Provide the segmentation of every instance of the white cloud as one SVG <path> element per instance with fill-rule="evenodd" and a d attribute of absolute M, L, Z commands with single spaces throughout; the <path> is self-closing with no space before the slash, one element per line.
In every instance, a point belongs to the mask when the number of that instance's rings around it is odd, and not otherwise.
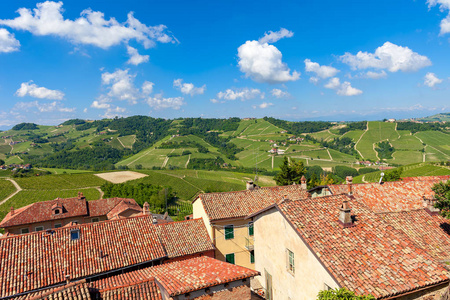
<path fill-rule="evenodd" d="M 206 89 L 206 85 L 204 85 L 201 87 L 195 87 L 194 84 L 190 83 L 183 83 L 183 79 L 177 79 L 173 81 L 173 87 L 178 89 L 179 90 L 184 94 L 188 94 L 192 96 L 199 94 L 203 94 Z"/>
<path fill-rule="evenodd" d="M 269 31 L 269 33 L 265 33 L 263 37 L 259 39 L 259 43 L 263 44 L 266 43 L 274 43 L 283 38 L 289 38 L 293 36 L 294 34 L 293 32 L 288 30 L 284 28 L 281 28 L 280 31 L 272 32 L 274 31 Z"/>
<path fill-rule="evenodd" d="M 341 84 L 339 78 L 335 77 L 334 77 L 330 79 L 328 83 L 323 86 L 326 88 L 336 90 L 336 94 L 343 96 L 352 96 L 359 95 L 363 93 L 361 90 L 354 88 L 351 86 L 350 82 L 345 81 L 345 82 Z"/>
<path fill-rule="evenodd" d="M 83 112 L 86 113 L 88 112 L 88 108 L 84 108 Z"/>
<path fill-rule="evenodd" d="M 9 33 L 6 29 L 0 28 L 0 53 L 7 53 L 11 52 L 18 51 L 20 47 L 20 41 L 16 40 L 13 34 Z"/>
<path fill-rule="evenodd" d="M 263 102 L 263 103 L 259 105 L 255 105 L 251 106 L 255 109 L 257 108 L 264 109 L 270 106 L 273 106 L 273 103 L 271 103 Z"/>
<path fill-rule="evenodd" d="M 243 101 L 255 98 L 256 97 L 260 97 L 262 100 L 264 97 L 264 93 L 263 93 L 258 89 L 254 89 L 245 88 L 236 90 L 228 89 L 224 92 L 220 92 L 217 94 L 217 98 L 227 100 L 235 100 L 239 99 L 239 100 Z"/>
<path fill-rule="evenodd" d="M 317 77 L 310 77 L 309 81 L 314 84 L 317 84 L 318 83 L 320 79 Z"/>
<path fill-rule="evenodd" d="M 0 20 L 0 24 L 8 26 L 15 29 L 28 31 L 38 36 L 44 36 L 51 35 L 67 39 L 75 44 L 83 44 L 96 46 L 105 49 L 133 39 L 139 42 L 146 48 L 154 46 L 156 42 L 166 43 L 178 41 L 174 37 L 167 34 L 165 25 L 151 26 L 147 26 L 135 18 L 132 12 L 128 13 L 126 22 L 120 24 L 114 17 L 107 20 L 102 12 L 94 11 L 87 9 L 82 11 L 80 17 L 74 20 L 64 19 L 62 6 L 63 2 L 57 2 L 47 1 L 42 3 L 38 3 L 35 9 L 20 8 L 18 11 L 19 16 L 14 19 L 8 19 Z"/>
<path fill-rule="evenodd" d="M 22 83 L 20 87 L 16 92 L 15 95 L 19 97 L 31 96 L 32 97 L 42 99 L 58 100 L 62 100 L 64 98 L 65 94 L 62 92 L 58 90 L 51 90 L 44 87 L 40 87 L 33 83 L 33 81 L 28 81 L 30 82 Z"/>
<path fill-rule="evenodd" d="M 239 59 L 238 64 L 241 72 L 243 72 L 247 78 L 249 77 L 257 82 L 274 83 L 280 83 L 298 80 L 300 77 L 300 73 L 296 71 L 291 72 L 287 65 L 282 62 L 282 54 L 275 46 L 260 42 L 261 40 L 276 41 L 280 35 L 268 37 L 272 34 L 276 34 L 277 33 L 272 33 L 266 36 L 268 38 L 263 38 L 259 41 L 247 41 L 238 48 L 238 55 Z M 284 37 L 288 37 L 289 35 L 284 34 Z"/>
<path fill-rule="evenodd" d="M 111 104 L 95 100 L 91 105 L 92 108 L 101 109 L 109 109 L 111 106 Z"/>
<path fill-rule="evenodd" d="M 123 113 L 126 112 L 126 109 L 122 107 L 116 106 L 106 109 L 106 110 L 102 117 L 107 118 L 113 118 L 117 116 L 123 116 Z"/>
<path fill-rule="evenodd" d="M 162 94 L 158 94 L 154 96 L 156 97 L 149 97 L 146 101 L 147 104 L 151 107 L 158 110 L 160 109 L 171 108 L 176 110 L 180 109 L 182 105 L 185 105 L 184 98 L 182 97 L 164 98 Z"/>
<path fill-rule="evenodd" d="M 315 73 L 317 77 L 315 77 L 314 78 L 313 83 L 317 82 L 316 80 L 317 78 L 318 77 L 324 79 L 335 76 L 339 71 L 339 70 L 333 67 L 329 66 L 320 66 L 317 62 L 313 62 L 309 59 L 305 59 L 304 61 L 305 65 L 305 71 L 307 72 L 311 72 Z"/>
<path fill-rule="evenodd" d="M 434 73 L 429 72 L 425 75 L 424 80 L 424 84 L 429 87 L 433 87 L 437 84 L 439 84 L 443 82 L 443 80 L 438 78 Z"/>
<path fill-rule="evenodd" d="M 290 94 L 288 92 L 280 90 L 281 89 L 272 89 L 271 92 L 272 96 L 276 97 L 277 98 L 281 98 L 290 96 Z"/>
<path fill-rule="evenodd" d="M 385 42 L 383 46 L 377 48 L 374 53 L 364 52 L 360 51 L 355 55 L 347 53 L 340 57 L 343 62 L 351 66 L 353 70 L 360 69 L 374 68 L 377 69 L 386 69 L 391 72 L 404 71 L 402 72 L 416 71 L 420 69 L 431 65 L 431 61 L 425 56 L 419 54 L 406 47 L 399 46 L 389 42 Z"/>
<path fill-rule="evenodd" d="M 215 104 L 221 102 L 219 100 L 215 99 L 210 99 L 210 102 L 215 103 Z"/>
<path fill-rule="evenodd" d="M 335 89 L 339 87 L 340 86 L 340 82 L 339 78 L 335 77 L 334 77 L 330 79 L 328 83 L 323 86 L 326 88 L 331 89 Z"/>
<path fill-rule="evenodd" d="M 148 95 L 152 93 L 153 91 L 153 89 L 154 83 L 147 81 L 145 81 L 142 86 L 142 92 L 144 95 Z"/>
<path fill-rule="evenodd" d="M 48 112 L 71 112 L 75 111 L 75 108 L 69 108 L 62 106 L 60 102 L 55 101 L 50 103 L 41 103 L 37 101 L 33 101 L 31 102 L 17 102 L 13 109 L 16 110 L 26 111 L 30 111 L 31 108 L 36 108 L 39 112 L 43 113 Z"/>
<path fill-rule="evenodd" d="M 115 72 L 111 73 L 106 72 L 102 74 L 102 84 L 108 85 L 109 91 L 107 94 L 108 97 L 113 98 L 120 100 L 128 100 L 131 104 L 135 104 L 139 96 L 139 90 L 135 87 L 134 82 L 135 75 L 128 74 L 129 69 L 122 70 L 118 68 Z"/>
<path fill-rule="evenodd" d="M 379 79 L 387 77 L 387 73 L 383 70 L 381 72 L 377 72 L 369 71 L 363 76 L 366 78 L 375 79 Z"/>
<path fill-rule="evenodd" d="M 427 1 L 429 8 L 436 6 L 439 6 L 440 11 L 450 10 L 450 0 L 429 0 Z M 445 19 L 441 20 L 440 26 L 441 30 L 440 31 L 440 35 L 442 35 L 450 32 L 450 13 Z"/>
<path fill-rule="evenodd" d="M 127 62 L 128 64 L 137 65 L 141 64 L 149 61 L 149 55 L 140 55 L 138 52 L 138 50 L 130 46 L 127 46 L 127 52 L 130 57 L 130 58 Z"/>

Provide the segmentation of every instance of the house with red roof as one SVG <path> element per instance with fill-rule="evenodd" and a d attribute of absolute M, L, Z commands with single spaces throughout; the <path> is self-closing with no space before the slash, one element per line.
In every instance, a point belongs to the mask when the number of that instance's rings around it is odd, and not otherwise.
<path fill-rule="evenodd" d="M 374 183 L 353 185 L 350 179 L 348 184 L 328 187 L 332 194 L 313 198 L 285 198 L 250 215 L 246 219 L 253 221 L 254 231 L 255 269 L 261 272 L 260 282 L 264 290 L 266 299 L 314 299 L 321 290 L 332 289 L 344 287 L 360 295 L 372 294 L 378 299 L 418 299 L 422 297 L 438 297 L 448 286 L 450 279 L 449 273 L 450 251 L 450 222 L 442 217 L 434 206 L 435 202 L 431 188 L 439 180 L 448 180 L 448 177 L 438 177 L 412 178 L 398 182 Z"/>
<path fill-rule="evenodd" d="M 15 234 L 23 234 L 35 231 L 41 231 L 49 229 L 63 227 L 68 225 L 90 223 L 120 218 L 125 218 L 140 215 L 144 213 L 150 214 L 148 207 L 141 208 L 137 202 L 133 199 L 117 198 L 112 198 L 89 201 L 84 197 L 83 193 L 79 192 L 77 197 L 61 199 L 63 198 L 57 198 L 53 200 L 38 202 L 16 209 L 11 206 L 11 210 L 0 223 L 0 228 L 4 228 L 6 233 Z"/>

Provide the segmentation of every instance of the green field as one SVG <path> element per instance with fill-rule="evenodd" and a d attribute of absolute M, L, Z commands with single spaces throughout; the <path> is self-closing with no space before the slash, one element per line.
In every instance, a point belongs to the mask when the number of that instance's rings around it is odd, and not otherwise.
<path fill-rule="evenodd" d="M 35 190 L 60 190 L 81 188 L 94 187 L 101 186 L 105 181 L 97 176 L 90 174 L 62 174 L 60 175 L 48 175 L 36 177 L 31 177 L 17 178 L 13 179 L 24 189 Z"/>
<path fill-rule="evenodd" d="M 0 179 L 0 201 L 10 195 L 14 192 L 16 191 L 16 189 L 12 183 L 10 181 L 6 180 Z"/>
<path fill-rule="evenodd" d="M 359 142 L 356 146 L 356 148 L 362 155 L 364 159 L 378 160 L 376 153 L 374 149 L 374 144 L 386 140 L 391 141 L 395 140 L 399 138 L 399 134 L 395 131 L 395 123 L 379 122 L 368 122 L 368 130 L 364 134 Z"/>
<path fill-rule="evenodd" d="M 422 140 L 425 144 L 435 149 L 439 152 L 447 157 L 447 159 L 450 159 L 450 134 L 442 133 L 444 132 L 434 131 L 427 131 L 425 132 L 419 132 L 414 135 L 418 137 L 418 138 Z"/>

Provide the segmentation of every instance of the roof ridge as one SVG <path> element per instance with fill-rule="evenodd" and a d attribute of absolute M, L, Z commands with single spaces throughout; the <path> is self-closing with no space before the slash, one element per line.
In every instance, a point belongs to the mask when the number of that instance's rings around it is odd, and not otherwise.
<path fill-rule="evenodd" d="M 110 286 L 106 288 L 99 290 L 100 293 L 104 292 L 118 289 L 123 288 L 129 287 L 131 286 L 135 286 L 143 283 L 152 281 L 156 281 L 156 277 L 152 276 L 151 277 L 143 279 L 139 281 L 131 282 L 116 286 Z"/>

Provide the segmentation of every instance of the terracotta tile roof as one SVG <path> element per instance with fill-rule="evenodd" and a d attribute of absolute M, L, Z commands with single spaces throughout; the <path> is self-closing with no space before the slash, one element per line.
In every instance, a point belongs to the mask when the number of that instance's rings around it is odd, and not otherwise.
<path fill-rule="evenodd" d="M 375 183 L 352 184 L 353 195 L 362 201 L 371 209 L 375 212 L 391 212 L 413 210 L 423 208 L 423 196 L 429 198 L 435 193 L 430 189 L 434 184 L 442 180 L 448 180 L 450 176 L 432 176 L 428 177 L 417 177 L 405 178 L 403 181 L 385 182 L 383 184 Z M 349 192 L 347 184 L 331 185 L 329 187 L 333 195 L 340 194 Z"/>
<path fill-rule="evenodd" d="M 247 190 L 232 192 L 227 192 L 200 194 L 195 201 L 200 200 L 202 201 L 206 213 L 211 221 L 233 218 L 245 217 L 281 200 L 286 196 L 289 199 L 294 199 L 305 198 L 309 196 L 308 192 L 300 187 L 302 185 L 292 185 L 288 186 L 264 187 L 252 190 Z"/>
<path fill-rule="evenodd" d="M 438 215 L 432 216 L 423 209 L 419 210 L 394 213 L 388 213 L 380 214 L 381 217 L 395 228 L 404 232 L 417 246 L 422 248 L 436 259 L 440 261 L 450 261 L 450 225 L 448 220 Z"/>
<path fill-rule="evenodd" d="M 98 291 L 99 299 L 106 300 L 126 300 L 130 299 L 149 300 L 163 300 L 161 292 L 156 283 L 154 278 L 151 278 L 136 282 L 132 281 L 123 285 L 105 289 Z"/>
<path fill-rule="evenodd" d="M 328 270 L 340 285 L 354 291 L 358 294 L 372 294 L 377 298 L 381 298 L 402 293 L 437 283 L 448 281 L 448 272 L 433 257 L 417 246 L 401 231 L 394 228 L 373 212 L 363 203 L 354 199 L 350 201 L 352 213 L 356 218 L 354 226 L 344 229 L 338 220 L 339 208 L 345 199 L 350 198 L 345 195 L 335 195 L 297 201 L 285 201 L 277 206 L 280 211 L 292 225 L 316 256 Z"/>
<path fill-rule="evenodd" d="M 66 281 L 65 275 L 71 275 L 71 280 L 161 258 L 166 257 L 166 253 L 150 217 L 138 217 L 119 220 L 85 224 L 67 228 L 60 228 L 53 230 L 51 234 L 44 231 L 0 239 L 0 297 L 11 295 L 55 284 Z M 79 239 L 71 241 L 71 232 L 75 229 L 79 230 Z"/>
<path fill-rule="evenodd" d="M 117 198 L 99 199 L 101 200 L 88 201 L 83 197 L 64 198 L 58 198 L 54 200 L 38 202 L 14 210 L 14 214 L 10 211 L 0 223 L 1 228 L 42 222 L 63 219 L 80 216 L 89 216 L 91 217 L 104 216 L 108 215 L 108 218 L 112 218 L 115 216 L 128 209 L 142 210 L 134 199 Z M 59 214 L 54 214 L 54 209 L 59 209 L 61 206 L 62 210 Z"/>
<path fill-rule="evenodd" d="M 82 280 L 77 282 L 73 282 L 62 286 L 46 289 L 38 292 L 32 293 L 22 296 L 16 297 L 15 300 L 58 300 L 62 299 L 69 300 L 88 300 L 92 299 L 89 291 L 88 286 L 85 280 Z"/>
<path fill-rule="evenodd" d="M 95 288 L 100 290 L 128 284 L 131 282 L 137 282 L 154 277 L 172 297 L 178 295 L 191 292 L 218 285 L 259 275 L 259 272 L 239 266 L 220 261 L 207 256 L 203 256 L 180 261 L 174 262 L 146 268 L 118 275 L 95 281 L 90 284 L 92 288 Z"/>
<path fill-rule="evenodd" d="M 158 224 L 157 228 L 157 232 L 166 251 L 169 258 L 173 258 L 198 253 L 215 249 L 202 220 L 203 219 L 194 219 L 185 221 Z"/>

